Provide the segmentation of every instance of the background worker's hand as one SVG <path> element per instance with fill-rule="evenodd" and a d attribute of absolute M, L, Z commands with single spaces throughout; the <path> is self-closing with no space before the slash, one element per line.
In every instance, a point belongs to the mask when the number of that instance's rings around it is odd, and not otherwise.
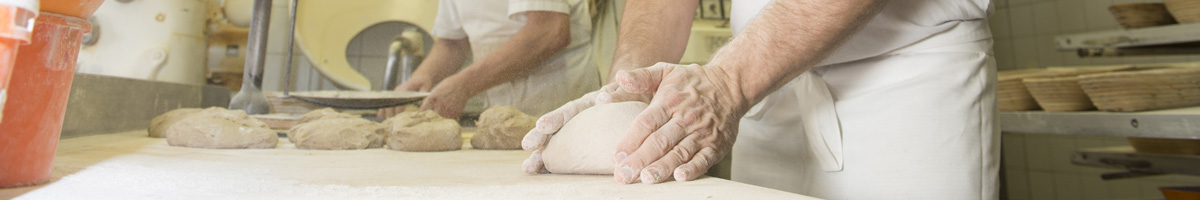
<path fill-rule="evenodd" d="M 466 83 L 461 81 L 461 76 L 456 75 L 444 80 L 430 91 L 430 95 L 425 98 L 420 106 L 420 110 L 433 110 L 443 117 L 453 120 L 458 120 L 467 102 L 474 94 L 469 93 L 461 84 Z"/>
<path fill-rule="evenodd" d="M 397 91 L 407 91 L 430 92 L 433 86 L 433 81 L 427 76 L 419 75 L 415 74 L 409 78 L 409 79 L 397 86 L 394 90 Z M 404 105 L 388 108 L 382 108 L 377 111 L 377 117 L 383 118 L 387 118 L 393 116 L 402 112 L 405 110 Z"/>
<path fill-rule="evenodd" d="M 646 94 L 635 94 L 622 91 L 616 84 L 609 84 L 604 86 L 600 89 L 586 94 L 580 98 L 567 103 L 553 111 L 543 115 L 537 122 L 536 127 L 528 132 L 525 136 L 522 142 L 522 148 L 528 151 L 533 151 L 532 155 L 524 162 L 522 168 L 524 172 L 530 174 L 545 173 L 544 164 L 542 160 L 542 151 L 546 146 L 550 138 L 571 119 L 582 111 L 597 105 L 617 102 L 632 101 L 650 102 L 650 95 Z"/>
<path fill-rule="evenodd" d="M 614 158 L 614 179 L 620 183 L 633 183 L 639 179 L 644 183 L 660 183 L 673 176 L 675 180 L 688 181 L 699 177 L 729 153 L 736 138 L 740 118 L 749 109 L 748 100 L 741 97 L 737 87 L 741 84 L 720 68 L 706 66 L 659 63 L 651 67 L 618 72 L 616 79 L 620 89 L 633 93 L 652 94 L 653 98 L 648 107 L 635 118 L 630 129 L 618 145 Z"/>

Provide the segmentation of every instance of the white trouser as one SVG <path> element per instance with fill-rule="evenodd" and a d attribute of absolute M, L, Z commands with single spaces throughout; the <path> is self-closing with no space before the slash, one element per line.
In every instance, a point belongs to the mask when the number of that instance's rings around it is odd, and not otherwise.
<path fill-rule="evenodd" d="M 738 137 L 732 153 L 732 180 L 826 199 L 998 199 L 999 131 L 995 125 L 995 65 L 991 53 L 991 39 L 977 34 L 989 34 L 984 21 L 964 21 L 953 29 L 886 55 L 814 69 L 769 96 L 741 120 Z M 827 89 L 813 88 L 814 82 L 827 84 Z M 952 41 L 963 38 L 976 38 L 959 42 Z"/>

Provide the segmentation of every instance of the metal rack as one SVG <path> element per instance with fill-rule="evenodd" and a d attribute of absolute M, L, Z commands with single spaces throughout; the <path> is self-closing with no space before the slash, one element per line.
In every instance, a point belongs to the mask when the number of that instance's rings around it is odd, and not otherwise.
<path fill-rule="evenodd" d="M 1116 30 L 1075 34 L 1059 36 L 1055 38 L 1060 50 L 1076 50 L 1080 57 L 1130 56 L 1139 55 L 1163 55 L 1200 54 L 1200 22 L 1191 24 L 1179 24 L 1128 30 Z"/>
<path fill-rule="evenodd" d="M 1021 133 L 1101 136 L 1162 138 L 1179 139 L 1200 139 L 1200 107 L 1182 108 L 1140 112 L 1127 112 L 1123 113 L 1095 111 L 1081 112 L 1010 111 L 1005 111 L 998 114 L 1001 128 L 1004 132 Z M 1138 153 L 1130 146 L 1082 149 L 1075 152 L 1071 159 L 1074 164 L 1127 170 L 1127 172 L 1110 173 L 1102 175 L 1103 179 L 1129 178 L 1162 174 L 1173 174 L 1200 175 L 1200 156 L 1170 155 Z"/>

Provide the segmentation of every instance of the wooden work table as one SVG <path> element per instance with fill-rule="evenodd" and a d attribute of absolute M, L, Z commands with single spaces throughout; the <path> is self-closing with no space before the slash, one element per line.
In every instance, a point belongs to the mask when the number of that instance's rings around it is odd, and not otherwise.
<path fill-rule="evenodd" d="M 466 145 L 459 151 L 417 153 L 379 149 L 334 151 L 297 149 L 282 137 L 279 148 L 223 150 L 189 148 L 168 146 L 164 139 L 146 137 L 146 131 L 130 132 L 89 136 L 61 140 L 54 163 L 54 181 L 40 186 L 0 189 L 0 199 L 17 197 L 23 199 L 173 199 L 177 198 L 192 199 L 407 199 L 810 199 L 801 195 L 715 178 L 705 178 L 688 182 L 668 182 L 660 184 L 617 184 L 611 176 L 577 175 L 525 175 L 520 170 L 520 164 L 530 153 L 523 151 L 501 151 L 475 150 Z"/>

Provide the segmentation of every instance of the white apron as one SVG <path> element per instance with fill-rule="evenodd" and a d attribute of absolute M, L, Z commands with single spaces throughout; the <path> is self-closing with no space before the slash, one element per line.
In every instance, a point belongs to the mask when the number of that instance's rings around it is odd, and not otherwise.
<path fill-rule="evenodd" d="M 482 60 L 502 46 L 522 28 L 526 25 L 528 11 L 545 11 L 565 13 L 569 15 L 571 38 L 571 42 L 558 53 L 548 58 L 538 67 L 527 72 L 525 76 L 502 83 L 487 90 L 481 95 L 485 103 L 485 108 L 500 105 L 511 105 L 530 115 L 539 116 L 552 110 L 591 91 L 599 89 L 600 77 L 592 58 L 591 47 L 591 34 L 592 26 L 587 2 L 580 0 L 441 0 L 432 34 L 439 38 L 468 39 L 475 61 Z"/>
<path fill-rule="evenodd" d="M 736 181 L 827 199 L 998 199 L 999 130 L 995 123 L 995 69 L 987 23 L 982 20 L 949 23 L 948 30 L 895 50 L 863 59 L 821 67 L 803 74 L 760 102 L 741 120 L 738 138 L 733 148 L 731 178 Z"/>

